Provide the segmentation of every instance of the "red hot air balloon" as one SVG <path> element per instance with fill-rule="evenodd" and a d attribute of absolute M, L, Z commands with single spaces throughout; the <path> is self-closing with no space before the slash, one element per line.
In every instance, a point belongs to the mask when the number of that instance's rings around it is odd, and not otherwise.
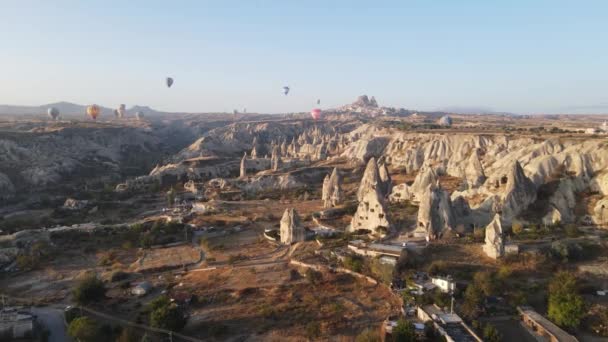
<path fill-rule="evenodd" d="M 321 109 L 317 108 L 313 108 L 310 113 L 312 117 L 315 121 L 321 118 Z"/>

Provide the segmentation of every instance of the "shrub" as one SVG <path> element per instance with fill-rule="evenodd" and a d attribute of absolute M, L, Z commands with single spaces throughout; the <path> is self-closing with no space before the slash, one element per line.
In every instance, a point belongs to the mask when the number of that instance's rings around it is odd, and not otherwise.
<path fill-rule="evenodd" d="M 440 261 L 433 261 L 427 270 L 430 275 L 436 275 L 445 273 L 449 268 L 449 267 L 448 263 L 442 260 L 438 260 Z"/>
<path fill-rule="evenodd" d="M 306 271 L 305 276 L 309 283 L 315 285 L 321 282 L 322 280 L 322 275 L 320 272 L 316 271 L 311 268 L 308 268 Z"/>
<path fill-rule="evenodd" d="M 123 328 L 119 336 L 117 337 L 116 342 L 137 342 L 141 341 L 137 333 L 131 328 L 125 328 L 124 330 Z"/>
<path fill-rule="evenodd" d="M 73 291 L 73 295 L 75 300 L 80 304 L 87 304 L 93 302 L 98 301 L 104 298 L 106 289 L 102 281 L 94 274 L 87 275 L 83 280 L 82 279 Z"/>
<path fill-rule="evenodd" d="M 97 334 L 98 328 L 95 322 L 91 319 L 87 317 L 79 317 L 72 320 L 68 327 L 68 335 L 77 340 L 83 342 L 93 342 L 97 340 Z"/>
<path fill-rule="evenodd" d="M 498 283 L 495 276 L 493 272 L 487 271 L 480 272 L 476 272 L 474 275 L 473 282 L 476 287 L 482 291 L 485 296 L 490 296 L 494 295 L 497 291 Z"/>
<path fill-rule="evenodd" d="M 129 273 L 121 271 L 116 271 L 112 273 L 111 278 L 110 277 L 111 282 L 115 282 L 124 280 L 128 278 L 129 277 Z"/>
<path fill-rule="evenodd" d="M 367 328 L 357 335 L 355 339 L 355 342 L 381 342 L 381 338 L 379 332 L 370 328 Z"/>
<path fill-rule="evenodd" d="M 578 228 L 575 224 L 569 224 L 565 226 L 565 232 L 567 236 L 572 238 L 577 237 L 581 234 L 580 230 Z"/>
<path fill-rule="evenodd" d="M 490 324 L 488 324 L 484 327 L 483 332 L 483 336 L 485 341 L 492 342 L 499 342 L 502 340 L 502 336 L 494 326 Z"/>
<path fill-rule="evenodd" d="M 343 263 L 346 268 L 353 271 L 358 273 L 362 272 L 363 268 L 363 258 L 357 255 L 356 256 L 352 255 L 354 256 L 346 256 L 344 259 Z"/>
<path fill-rule="evenodd" d="M 479 242 L 479 241 L 483 241 L 485 237 L 485 228 L 481 227 L 475 227 L 474 230 L 473 235 L 475 240 Z"/>
<path fill-rule="evenodd" d="M 314 322 L 309 322 L 306 326 L 306 336 L 312 339 L 319 337 L 321 333 L 320 328 L 320 324 L 316 321 L 312 321 Z"/>
<path fill-rule="evenodd" d="M 523 226 L 520 222 L 516 221 L 515 220 L 512 224 L 512 231 L 515 235 L 519 235 L 520 234 L 523 232 Z"/>
<path fill-rule="evenodd" d="M 170 300 L 167 296 L 163 295 L 161 295 L 148 303 L 146 310 L 150 312 L 163 307 L 168 306 L 171 304 Z"/>
<path fill-rule="evenodd" d="M 392 333 L 393 341 L 404 342 L 416 342 L 416 336 L 415 329 L 413 323 L 402 318 L 401 318 L 393 329 Z"/>

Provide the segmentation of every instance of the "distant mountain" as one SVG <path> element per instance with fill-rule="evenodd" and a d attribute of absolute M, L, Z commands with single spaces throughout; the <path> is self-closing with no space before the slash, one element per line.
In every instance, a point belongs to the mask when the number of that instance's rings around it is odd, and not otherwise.
<path fill-rule="evenodd" d="M 507 112 L 494 111 L 493 109 L 485 107 L 478 107 L 456 106 L 446 107 L 437 109 L 437 111 L 458 114 L 485 114 L 500 115 L 513 116 L 517 116 L 518 114 Z"/>
<path fill-rule="evenodd" d="M 53 107 L 57 108 L 63 118 L 79 118 L 85 116 L 87 105 L 83 105 L 67 102 L 57 102 L 38 106 L 27 106 L 5 105 L 0 105 L 0 115 L 15 116 L 37 116 L 41 115 L 46 116 L 47 110 L 48 108 Z M 127 116 L 134 116 L 136 112 L 141 111 L 148 117 L 160 116 L 167 113 L 158 111 L 146 106 L 141 106 L 137 105 L 127 109 Z M 113 116 L 113 108 L 110 108 L 101 106 L 101 117 Z"/>

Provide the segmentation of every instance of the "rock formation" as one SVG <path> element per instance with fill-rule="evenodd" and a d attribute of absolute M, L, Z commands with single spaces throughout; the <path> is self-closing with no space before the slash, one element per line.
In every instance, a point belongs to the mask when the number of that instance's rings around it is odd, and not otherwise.
<path fill-rule="evenodd" d="M 301 241 L 305 241 L 305 230 L 300 221 L 300 219 L 295 209 L 291 208 L 290 209 L 286 209 L 284 213 L 280 222 L 280 238 L 282 243 L 286 244 L 290 244 Z"/>
<path fill-rule="evenodd" d="M 271 169 L 274 171 L 278 171 L 281 166 L 281 158 L 280 147 L 277 145 L 275 145 L 272 150 L 271 161 Z"/>
<path fill-rule="evenodd" d="M 607 197 L 598 201 L 595 206 L 593 214 L 592 219 L 595 223 L 602 226 L 606 226 L 608 223 L 608 197 Z"/>
<path fill-rule="evenodd" d="M 13 197 L 15 193 L 15 190 L 14 186 L 6 174 L 0 173 L 0 200 L 5 200 L 9 199 Z"/>
<path fill-rule="evenodd" d="M 423 236 L 428 240 L 433 240 L 441 237 L 446 231 L 455 229 L 455 221 L 450 197 L 447 191 L 441 188 L 440 184 L 430 184 L 420 199 L 417 222 L 417 226 L 414 234 L 417 236 Z"/>
<path fill-rule="evenodd" d="M 339 172 L 337 168 L 334 168 L 331 174 L 326 176 L 323 183 L 322 192 L 322 199 L 324 202 L 324 208 L 329 208 L 334 207 L 342 202 L 343 196 L 341 186 L 341 177 Z"/>
<path fill-rule="evenodd" d="M 368 162 L 361 181 L 359 188 L 357 192 L 357 198 L 360 203 L 368 192 L 376 192 L 379 198 L 383 198 L 385 195 L 382 191 L 383 185 L 380 180 L 378 166 L 376 162 L 375 158 L 371 158 Z"/>
<path fill-rule="evenodd" d="M 409 201 L 419 202 L 430 186 L 436 184 L 438 180 L 438 176 L 437 175 L 431 166 L 424 165 L 419 171 L 411 186 L 404 183 L 400 184 L 392 189 L 391 195 L 389 197 L 392 202 Z"/>
<path fill-rule="evenodd" d="M 496 214 L 493 220 L 485 229 L 485 243 L 483 247 L 483 251 L 491 258 L 496 259 L 504 256 L 505 252 L 505 245 L 503 236 L 503 232 L 500 215 Z"/>
<path fill-rule="evenodd" d="M 560 212 L 557 208 L 553 207 L 551 207 L 549 211 L 542 219 L 542 223 L 545 225 L 551 225 L 558 224 L 562 222 L 562 216 Z"/>
<path fill-rule="evenodd" d="M 387 215 L 387 211 L 384 205 L 384 201 L 379 192 L 374 189 L 370 189 L 363 197 L 363 198 L 359 203 L 357 209 L 351 221 L 350 231 L 356 231 L 360 229 L 368 230 L 374 234 L 379 235 L 385 235 L 390 227 L 390 223 Z"/>
<path fill-rule="evenodd" d="M 392 189 L 392 180 L 385 162 L 382 163 L 378 165 L 379 173 L 380 185 L 382 194 L 386 196 L 387 195 L 391 193 Z"/>
<path fill-rule="evenodd" d="M 525 174 L 522 167 L 518 161 L 514 161 L 507 177 L 506 187 L 503 193 L 502 207 L 501 208 L 503 221 L 508 223 L 531 204 L 536 200 L 536 188 L 530 179 Z"/>
<path fill-rule="evenodd" d="M 63 206 L 64 209 L 73 210 L 79 210 L 83 209 L 89 204 L 89 200 L 78 200 L 71 198 L 67 198 Z"/>
<path fill-rule="evenodd" d="M 480 186 L 484 183 L 486 178 L 483 167 L 479 158 L 479 150 L 475 149 L 469 158 L 466 166 L 464 171 L 464 175 L 466 179 L 467 187 L 470 188 L 475 188 Z"/>
<path fill-rule="evenodd" d="M 247 164 L 246 166 L 247 158 L 247 153 L 245 152 L 241 160 L 240 165 L 240 178 L 245 178 L 247 175 L 246 171 L 247 169 Z"/>

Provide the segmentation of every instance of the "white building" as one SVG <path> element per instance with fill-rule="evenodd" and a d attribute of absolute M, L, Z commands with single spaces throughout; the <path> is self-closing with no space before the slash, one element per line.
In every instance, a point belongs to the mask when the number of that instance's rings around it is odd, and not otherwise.
<path fill-rule="evenodd" d="M 15 308 L 5 308 L 0 311 L 0 337 L 8 337 L 8 340 L 17 339 L 30 338 L 33 336 L 34 332 L 35 317 L 27 312 L 19 311 Z"/>
<path fill-rule="evenodd" d="M 454 282 L 450 276 L 446 277 L 433 277 L 431 278 L 431 282 L 439 288 L 442 292 L 447 293 L 454 293 L 456 289 L 456 282 Z"/>
<path fill-rule="evenodd" d="M 149 282 L 145 281 L 135 286 L 131 291 L 131 293 L 136 296 L 143 296 L 147 294 L 152 288 L 152 286 Z"/>

